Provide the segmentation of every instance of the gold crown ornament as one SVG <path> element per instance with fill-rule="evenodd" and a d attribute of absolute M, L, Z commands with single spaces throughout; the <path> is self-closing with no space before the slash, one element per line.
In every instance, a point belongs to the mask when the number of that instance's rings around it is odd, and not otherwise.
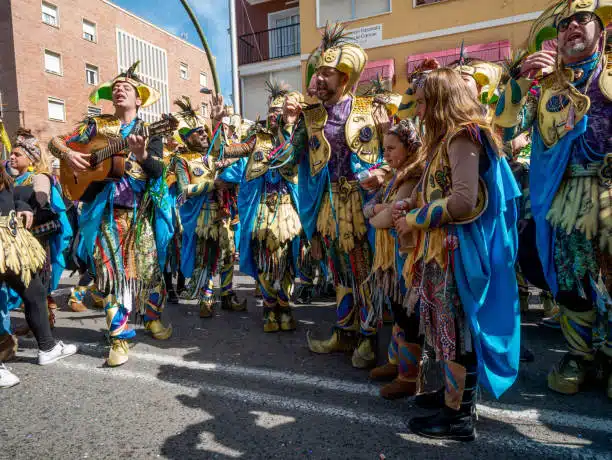
<path fill-rule="evenodd" d="M 121 82 L 126 82 L 132 85 L 136 90 L 142 103 L 141 106 L 143 108 L 152 105 L 160 99 L 161 95 L 156 89 L 145 84 L 135 72 L 141 61 L 137 61 L 128 68 L 128 69 L 109 81 L 103 83 L 90 94 L 89 98 L 92 103 L 97 104 L 102 99 L 112 101 L 112 90 L 115 84 Z"/>
<path fill-rule="evenodd" d="M 311 81 L 312 77 L 317 70 L 322 67 L 329 67 L 334 68 L 349 76 L 349 81 L 345 90 L 345 93 L 351 92 L 359 80 L 367 61 L 367 53 L 357 44 L 348 42 L 350 39 L 350 34 L 346 33 L 344 27 L 337 23 L 333 25 L 327 24 L 323 32 L 321 44 L 312 52 L 307 62 L 307 83 Z"/>

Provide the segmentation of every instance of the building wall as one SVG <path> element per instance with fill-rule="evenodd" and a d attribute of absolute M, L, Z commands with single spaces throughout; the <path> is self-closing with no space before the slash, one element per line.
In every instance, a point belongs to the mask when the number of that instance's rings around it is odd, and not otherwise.
<path fill-rule="evenodd" d="M 455 33 L 444 32 L 443 29 L 465 26 L 479 22 L 497 20 L 541 11 L 549 4 L 549 0 L 532 0 L 528 2 L 523 0 L 449 0 L 444 2 L 413 8 L 412 0 L 391 0 L 391 12 L 344 23 L 349 30 L 369 25 L 382 24 L 382 38 L 384 42 L 380 46 L 366 47 L 369 60 L 394 59 L 396 76 L 394 90 L 402 93 L 406 88 L 406 60 L 409 55 L 445 50 L 459 47 L 464 40 L 466 46 L 505 40 L 509 40 L 514 48 L 520 47 L 527 37 L 532 21 L 523 21 L 494 27 L 484 26 L 477 30 Z M 301 26 L 301 52 L 304 59 L 319 43 L 320 31 L 317 27 L 317 0 L 300 0 Z M 415 34 L 429 33 L 441 30 L 442 36 L 420 39 Z M 302 61 L 302 72 L 305 68 L 305 61 Z M 406 43 L 396 43 L 407 39 Z M 384 43 L 391 39 L 393 43 Z"/>
<path fill-rule="evenodd" d="M 118 75 L 117 46 L 117 28 L 166 50 L 169 101 L 172 111 L 177 109 L 171 106 L 173 100 L 184 94 L 190 96 L 194 106 L 199 106 L 201 102 L 209 102 L 210 96 L 200 95 L 200 71 L 205 71 L 212 86 L 212 74 L 204 51 L 136 17 L 105 0 L 49 0 L 59 9 L 59 28 L 53 27 L 41 22 L 41 0 L 11 0 L 16 80 L 19 109 L 23 111 L 25 125 L 38 135 L 44 143 L 53 135 L 70 131 L 76 123 L 86 115 L 89 94 L 96 87 L 87 84 L 85 77 L 85 65 L 90 64 L 98 67 L 100 83 Z M 66 105 L 66 122 L 48 121 L 47 97 L 54 97 L 64 100 Z M 44 67 L 44 49 L 62 54 L 63 76 L 46 73 Z M 97 43 L 92 43 L 82 38 L 82 19 L 97 23 Z M 181 61 L 189 65 L 189 79 L 185 80 L 180 77 L 179 68 Z M 102 101 L 98 106 L 105 112 L 112 112 L 111 102 Z M 3 46 L 0 56 L 0 63 L 10 58 Z M 16 91 L 8 85 L 6 89 L 0 88 L 3 92 Z M 10 126 L 9 134 L 13 133 L 14 126 Z M 141 62 L 142 67 L 151 63 Z"/>
<path fill-rule="evenodd" d="M 268 29 L 268 14 L 274 12 L 284 10 L 298 6 L 297 4 L 288 6 L 286 0 L 274 0 L 263 3 L 252 5 L 246 1 L 240 1 L 236 2 L 236 12 L 237 32 L 238 36 L 255 32 L 263 31 Z M 249 18 L 251 24 L 249 26 Z"/>
<path fill-rule="evenodd" d="M 2 118 L 8 132 L 14 132 L 20 123 L 18 95 L 15 89 L 17 84 L 16 79 L 16 68 L 13 35 L 13 30 L 11 8 L 11 2 L 2 1 L 0 4 L 0 88 L 1 98 L 0 102 L 1 106 Z"/>

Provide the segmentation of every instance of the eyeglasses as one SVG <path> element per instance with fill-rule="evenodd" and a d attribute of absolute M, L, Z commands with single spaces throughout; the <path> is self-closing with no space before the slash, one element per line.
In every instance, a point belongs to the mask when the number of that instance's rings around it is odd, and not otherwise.
<path fill-rule="evenodd" d="M 579 12 L 569 17 L 565 18 L 558 23 L 557 28 L 558 32 L 565 32 L 568 28 L 571 22 L 576 21 L 580 25 L 585 25 L 589 23 L 598 19 L 598 18 L 594 13 L 590 12 Z"/>

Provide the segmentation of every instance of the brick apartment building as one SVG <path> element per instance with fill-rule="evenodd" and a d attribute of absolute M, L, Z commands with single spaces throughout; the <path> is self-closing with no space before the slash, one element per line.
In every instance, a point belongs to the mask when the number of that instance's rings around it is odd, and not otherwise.
<path fill-rule="evenodd" d="M 111 102 L 101 101 L 97 106 L 89 103 L 88 96 L 98 83 L 111 79 L 137 60 L 141 61 L 138 72 L 144 81 L 161 92 L 162 97 L 157 103 L 141 111 L 141 117 L 147 121 L 155 121 L 163 113 L 176 110 L 172 102 L 181 95 L 188 95 L 204 116 L 209 116 L 210 95 L 200 94 L 200 89 L 212 84 L 210 65 L 203 50 L 124 10 L 107 0 L 0 0 L 0 113 L 10 137 L 20 125 L 32 130 L 44 145 L 52 135 L 68 132 L 88 114 L 112 112 Z"/>

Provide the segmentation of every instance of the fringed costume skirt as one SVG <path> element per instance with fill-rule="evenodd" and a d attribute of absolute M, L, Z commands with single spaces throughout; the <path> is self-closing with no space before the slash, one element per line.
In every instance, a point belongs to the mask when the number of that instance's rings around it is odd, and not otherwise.
<path fill-rule="evenodd" d="M 12 210 L 8 216 L 0 216 L 0 274 L 4 274 L 8 272 L 19 275 L 25 286 L 29 285 L 33 275 L 41 269 L 47 259 L 47 255 L 44 249 L 34 236 L 30 232 L 24 228 L 23 223 L 17 217 L 15 212 Z"/>

